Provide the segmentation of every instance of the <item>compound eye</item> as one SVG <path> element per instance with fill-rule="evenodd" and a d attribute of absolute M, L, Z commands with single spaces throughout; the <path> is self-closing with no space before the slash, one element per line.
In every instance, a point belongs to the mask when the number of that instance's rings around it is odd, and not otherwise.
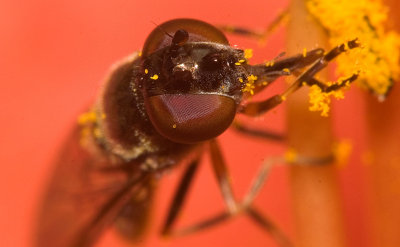
<path fill-rule="evenodd" d="M 152 96 L 146 99 L 146 109 L 152 123 L 158 132 L 165 137 L 175 142 L 182 143 L 195 143 L 208 140 L 219 135 L 227 129 L 233 121 L 236 111 L 236 106 L 234 100 L 228 97 L 220 95 L 204 94 L 185 94 L 181 95 L 175 94 L 162 95 Z"/>
<path fill-rule="evenodd" d="M 192 19 L 176 19 L 164 23 L 158 26 L 152 31 L 146 40 L 142 52 L 142 56 L 145 57 L 156 51 L 172 44 L 173 42 L 173 38 L 171 38 L 171 35 L 177 34 L 176 39 L 177 40 L 185 42 L 212 42 L 229 45 L 229 43 L 226 37 L 220 30 L 213 26 L 205 22 Z M 186 34 L 183 32 L 186 32 L 188 36 L 188 39 L 185 38 Z M 183 42 L 175 42 L 178 44 Z M 179 32 L 178 34 L 175 32 Z"/>

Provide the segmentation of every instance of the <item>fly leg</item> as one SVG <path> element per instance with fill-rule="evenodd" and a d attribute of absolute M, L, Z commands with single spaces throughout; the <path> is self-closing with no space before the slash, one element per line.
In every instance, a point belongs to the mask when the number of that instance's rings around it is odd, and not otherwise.
<path fill-rule="evenodd" d="M 172 233 L 172 229 L 173 225 L 176 220 L 177 216 L 181 209 L 190 186 L 194 176 L 198 168 L 199 163 L 200 159 L 198 158 L 189 164 L 184 173 L 178 186 L 169 209 L 165 222 L 162 229 L 161 234 L 165 236 L 172 235 L 176 235 Z"/>
<path fill-rule="evenodd" d="M 327 65 L 327 63 L 346 50 L 344 43 L 334 48 L 315 62 L 313 64 L 308 70 L 298 76 L 294 83 L 282 94 L 273 96 L 262 101 L 256 102 L 251 102 L 243 106 L 240 112 L 249 116 L 257 116 L 273 108 L 283 102 L 285 98 L 305 84 L 309 86 L 316 85 L 320 87 L 322 92 L 329 92 L 340 88 L 357 79 L 358 74 L 355 74 L 345 79 L 340 83 L 328 85 L 318 81 L 313 76 Z M 272 165 L 277 162 L 286 161 L 282 158 L 277 158 L 275 159 L 271 159 L 262 166 L 249 191 L 243 201 L 241 206 L 244 208 L 250 208 L 251 203 L 258 193 L 261 188 Z M 314 159 L 316 158 L 299 157 L 296 159 L 296 163 L 301 164 L 325 164 L 329 161 L 333 161 L 333 157 L 329 156 L 329 157 Z M 348 48 L 354 48 L 359 46 L 357 40 L 354 40 L 347 43 Z M 296 75 L 298 72 L 294 72 Z"/>
<path fill-rule="evenodd" d="M 280 246 L 293 246 L 289 239 L 273 224 L 273 222 L 261 214 L 252 204 L 254 200 L 263 186 L 272 167 L 278 164 L 289 163 L 289 164 L 294 163 L 301 165 L 303 164 L 314 165 L 321 165 L 330 164 L 334 159 L 333 155 L 321 158 L 297 157 L 293 159 L 288 157 L 272 157 L 266 160 L 261 166 L 257 174 L 243 200 L 240 206 L 251 218 L 254 221 L 271 235 Z"/>
<path fill-rule="evenodd" d="M 238 212 L 238 206 L 236 201 L 234 197 L 232 187 L 230 182 L 230 178 L 226 163 L 223 156 L 221 149 L 216 139 L 214 139 L 209 142 L 210 144 L 210 150 L 211 160 L 215 176 L 216 176 L 224 201 L 230 214 L 233 215 Z"/>
<path fill-rule="evenodd" d="M 313 62 L 311 66 L 305 71 L 301 75 L 297 69 L 292 74 L 300 74 L 290 86 L 281 94 L 276 95 L 261 101 L 255 102 L 251 102 L 243 106 L 239 111 L 243 114 L 254 117 L 262 114 L 270 110 L 280 104 L 291 94 L 296 91 L 304 85 L 312 86 L 316 85 L 320 87 L 322 92 L 330 92 L 346 86 L 358 78 L 358 73 L 356 73 L 338 83 L 327 85 L 314 78 L 316 74 L 327 66 L 329 62 L 342 53 L 349 49 L 359 47 L 359 41 L 356 39 L 343 44 L 336 46 L 327 53 Z M 253 70 L 258 75 L 267 77 L 275 71 L 262 71 L 260 66 L 256 65 Z M 307 56 L 303 58 L 307 59 Z M 301 60 L 297 60 L 301 63 Z"/>
<path fill-rule="evenodd" d="M 261 166 L 258 172 L 241 204 L 241 208 L 249 208 L 262 187 L 272 167 L 278 164 L 286 163 L 291 164 L 296 164 L 303 165 L 301 164 L 321 165 L 330 164 L 334 159 L 333 155 L 328 156 L 320 158 L 302 157 L 294 157 L 296 158 L 288 157 L 272 157 L 266 160 Z"/>
<path fill-rule="evenodd" d="M 285 159 L 281 157 L 271 157 L 262 165 L 248 192 L 246 194 L 240 206 L 248 215 L 254 221 L 272 236 L 279 245 L 280 246 L 289 247 L 293 245 L 286 235 L 284 235 L 274 223 L 269 219 L 261 214 L 252 204 L 253 201 L 259 192 L 263 185 L 266 179 L 268 174 L 273 166 L 277 164 L 281 163 L 285 161 Z"/>
<path fill-rule="evenodd" d="M 192 162 L 185 171 L 174 197 L 166 220 L 162 232 L 163 235 L 186 235 L 210 227 L 230 218 L 232 215 L 236 215 L 238 211 L 238 205 L 234 197 L 229 177 L 228 171 L 219 146 L 215 139 L 209 142 L 210 153 L 213 169 L 226 205 L 228 209 L 228 212 L 223 212 L 192 226 L 179 230 L 172 230 L 172 227 L 176 219 L 178 214 L 182 207 L 188 190 L 198 166 L 199 162 L 198 159 Z"/>
<path fill-rule="evenodd" d="M 226 25 L 221 25 L 217 27 L 225 33 L 229 33 L 241 36 L 244 36 L 261 40 L 262 41 L 266 40 L 268 36 L 272 33 L 281 25 L 288 19 L 288 8 L 285 8 L 281 13 L 280 12 L 276 18 L 267 26 L 264 31 L 257 31 L 246 28 L 236 26 Z"/>
<path fill-rule="evenodd" d="M 282 58 L 278 58 L 284 55 L 282 55 L 267 62 L 262 64 L 252 65 L 246 64 L 249 74 L 253 75 L 257 77 L 257 79 L 254 83 L 254 94 L 256 94 L 269 86 L 278 78 L 282 76 L 299 75 L 301 70 L 313 64 L 324 56 L 324 50 L 319 48 L 308 51 L 306 51 L 302 54 L 298 54 L 290 57 Z"/>
<path fill-rule="evenodd" d="M 244 124 L 237 120 L 235 120 L 232 125 L 232 128 L 236 131 L 249 137 L 259 138 L 276 142 L 282 142 L 286 139 L 285 135 L 276 132 L 271 130 L 263 130 L 245 126 Z"/>
<path fill-rule="evenodd" d="M 213 169 L 226 205 L 228 209 L 218 213 L 211 217 L 188 227 L 178 230 L 171 230 L 171 228 L 181 207 L 188 188 L 198 165 L 198 161 L 193 162 L 186 170 L 176 193 L 163 229 L 163 234 L 177 236 L 191 234 L 208 228 L 216 225 L 234 217 L 240 212 L 244 212 L 252 218 L 252 219 L 272 236 L 281 247 L 291 247 L 293 246 L 288 239 L 270 220 L 263 216 L 255 209 L 251 205 L 253 199 L 257 193 L 253 192 L 251 196 L 247 199 L 247 204 L 238 204 L 235 200 L 230 182 L 228 170 L 220 148 L 216 140 L 213 140 L 209 142 L 210 144 L 210 152 Z M 257 180 L 263 182 L 260 173 Z M 260 188 L 255 189 L 259 190 Z"/>
<path fill-rule="evenodd" d="M 346 43 L 337 46 L 332 49 L 322 57 L 313 63 L 312 66 L 299 76 L 297 78 L 293 84 L 286 91 L 283 95 L 285 97 L 300 88 L 305 82 L 308 86 L 317 85 L 321 87 L 322 92 L 328 92 L 336 90 L 357 79 L 359 73 L 356 73 L 346 79 L 340 83 L 336 83 L 329 86 L 322 83 L 313 78 L 316 74 L 327 66 L 330 61 L 331 61 L 339 55 L 349 49 L 351 49 L 361 46 L 357 38 Z"/>
<path fill-rule="evenodd" d="M 305 83 L 310 86 L 315 85 L 319 85 L 322 92 L 330 92 L 336 90 L 345 86 L 349 83 L 352 82 L 358 78 L 358 74 L 354 74 L 342 81 L 341 84 L 335 84 L 328 86 L 320 82 L 314 78 L 313 78 L 307 71 L 300 76 L 298 78 L 284 93 L 272 96 L 262 101 L 255 102 L 251 102 L 245 105 L 240 109 L 239 108 L 240 113 L 250 116 L 255 117 L 260 115 L 274 108 L 283 102 L 286 98 L 289 95 L 300 88 L 303 85 L 299 82 L 301 81 Z"/>
<path fill-rule="evenodd" d="M 267 65 L 263 64 L 251 66 L 249 68 L 250 74 L 256 75 L 258 79 L 255 83 L 254 93 L 256 94 L 267 87 L 279 77 L 282 76 L 294 75 L 299 76 L 301 69 L 312 64 L 323 56 L 323 49 L 315 49 L 305 53 L 275 61 L 268 62 Z M 243 134 L 253 137 L 255 137 L 273 141 L 281 142 L 285 140 L 285 136 L 283 134 L 274 132 L 273 131 L 256 129 L 247 127 L 239 121 L 235 120 L 232 125 L 233 129 Z M 279 98 L 277 102 L 269 101 L 267 109 L 271 109 L 280 103 Z M 312 78 L 313 82 L 318 85 L 324 85 L 319 82 L 315 82 L 316 80 Z M 247 112 L 252 111 L 248 109 Z M 259 115 L 257 112 L 255 115 Z"/>
<path fill-rule="evenodd" d="M 338 83 L 335 83 L 329 86 L 319 81 L 313 77 L 316 73 L 325 68 L 328 63 L 337 56 L 348 49 L 352 49 L 359 46 L 357 38 L 344 44 L 337 46 L 324 55 L 323 49 L 317 49 L 271 63 L 267 66 L 263 64 L 251 66 L 249 68 L 250 73 L 256 75 L 258 79 L 255 82 L 254 92 L 258 93 L 279 77 L 285 75 L 293 75 L 298 76 L 296 80 L 283 94 L 273 96 L 265 100 L 257 102 L 251 102 L 241 107 L 240 112 L 249 116 L 258 116 L 270 110 L 283 102 L 287 96 L 300 88 L 304 84 L 311 86 L 316 85 L 320 88 L 322 92 L 330 92 L 341 88 L 357 79 L 358 74 L 356 73 Z M 244 134 L 252 136 L 277 141 L 284 141 L 284 135 L 268 131 L 263 131 L 246 127 L 236 120 L 233 125 L 234 129 Z M 301 73 L 302 68 L 311 65 L 309 69 Z"/>
<path fill-rule="evenodd" d="M 232 218 L 242 212 L 246 213 L 253 220 L 273 237 L 276 242 L 282 247 L 291 247 L 293 246 L 290 241 L 278 227 L 270 220 L 261 214 L 251 205 L 258 192 L 261 188 L 271 166 L 278 162 L 282 162 L 282 159 L 273 159 L 266 165 L 262 167 L 262 171 L 260 171 L 245 198 L 243 203 L 239 204 L 235 201 L 229 179 L 228 171 L 219 146 L 216 140 L 210 141 L 211 155 L 214 171 L 220 186 L 219 186 L 224 198 L 228 211 L 221 212 L 203 221 L 199 222 L 192 226 L 184 229 L 179 232 L 181 234 L 187 234 L 196 232 L 205 229 Z"/>
<path fill-rule="evenodd" d="M 294 246 L 286 235 L 284 235 L 282 231 L 270 220 L 266 217 L 260 214 L 258 210 L 257 210 L 253 207 L 248 207 L 246 210 L 247 214 L 260 226 L 270 234 L 273 239 L 277 242 L 279 246 L 284 247 L 292 247 Z"/>

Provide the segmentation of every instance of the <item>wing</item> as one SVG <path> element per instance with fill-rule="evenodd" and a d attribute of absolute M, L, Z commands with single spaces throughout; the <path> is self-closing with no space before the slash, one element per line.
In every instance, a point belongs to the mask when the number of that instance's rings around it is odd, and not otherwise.
<path fill-rule="evenodd" d="M 44 201 L 40 211 L 38 222 L 38 227 L 36 237 L 36 246 L 51 246 L 58 247 L 77 246 L 81 247 L 86 246 L 91 246 L 97 239 L 106 227 L 110 225 L 118 215 L 122 208 L 128 203 L 130 199 L 149 183 L 152 178 L 149 174 L 146 175 L 137 171 L 129 171 L 125 168 L 118 168 L 111 170 L 102 169 L 107 163 L 94 156 L 79 145 L 80 136 L 79 129 L 75 128 L 71 137 L 66 144 L 58 160 L 48 191 L 46 192 Z"/>

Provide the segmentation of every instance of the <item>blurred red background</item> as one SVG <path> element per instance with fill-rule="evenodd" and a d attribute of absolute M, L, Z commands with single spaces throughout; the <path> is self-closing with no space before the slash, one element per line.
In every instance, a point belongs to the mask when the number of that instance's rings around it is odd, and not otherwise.
<path fill-rule="evenodd" d="M 268 25 L 285 5 L 287 1 L 181 1 L 130 1 L 126 0 L 104 1 L 30 1 L 26 0 L 12 1 L 2 0 L 0 4 L 0 110 L 2 117 L 0 132 L 0 161 L 1 165 L 0 180 L 0 229 L 1 235 L 0 246 L 31 246 L 38 205 L 53 167 L 52 162 L 78 115 L 94 98 L 111 64 L 141 47 L 148 33 L 158 24 L 170 19 L 181 17 L 197 18 L 214 24 L 228 24 L 260 29 Z M 362 98 L 357 88 L 352 88 L 345 99 L 336 103 L 333 111 L 336 136 L 340 139 L 350 139 L 355 146 L 348 165 L 340 169 L 340 182 L 346 221 L 346 231 L 350 246 L 368 246 L 366 214 L 364 168 L 360 160 L 364 149 L 364 118 Z M 241 216 L 219 226 L 191 236 L 167 240 L 159 238 L 157 234 L 179 175 L 179 169 L 166 176 L 160 181 L 151 231 L 143 246 L 202 246 L 210 244 L 218 246 L 276 246 L 275 242 L 257 226 L 245 217 Z M 235 193 L 240 197 L 245 193 L 252 178 L 262 161 L 272 155 L 278 155 L 285 151 L 284 147 L 263 141 L 249 139 L 229 131 L 220 137 L 232 177 Z M 273 170 L 266 185 L 255 204 L 286 233 L 293 239 L 294 235 L 286 168 L 281 166 Z M 192 189 L 188 201 L 180 217 L 179 225 L 186 225 L 220 211 L 224 206 L 206 157 Z M 228 36 L 232 44 L 244 48 L 253 48 L 255 55 L 251 62 L 261 62 L 274 57 L 285 49 L 284 28 L 280 28 L 261 48 L 257 41 Z M 277 109 L 250 123 L 256 126 L 285 131 L 284 106 Z M 97 246 L 129 246 L 110 230 L 102 236 Z M 284 84 L 279 82 L 272 90 L 279 90 Z"/>

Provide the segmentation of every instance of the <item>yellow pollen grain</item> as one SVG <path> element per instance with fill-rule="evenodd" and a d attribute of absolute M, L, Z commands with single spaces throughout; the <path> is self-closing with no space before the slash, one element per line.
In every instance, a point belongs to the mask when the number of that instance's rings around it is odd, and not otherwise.
<path fill-rule="evenodd" d="M 145 74 L 148 74 L 148 69 L 145 69 L 144 73 L 145 71 Z"/>
<path fill-rule="evenodd" d="M 142 56 L 142 51 L 139 51 L 138 55 L 139 57 Z"/>
<path fill-rule="evenodd" d="M 249 75 L 251 76 L 248 76 L 247 80 L 249 81 L 253 81 L 253 82 L 258 79 L 257 76 L 253 75 Z"/>
<path fill-rule="evenodd" d="M 268 85 L 268 82 L 264 81 L 265 82 L 262 82 L 263 87 L 264 86 Z"/>
<path fill-rule="evenodd" d="M 253 55 L 253 50 L 251 49 L 245 49 L 244 52 L 244 56 L 246 59 L 250 59 Z"/>
<path fill-rule="evenodd" d="M 265 63 L 266 67 L 272 67 L 274 65 L 274 61 L 272 60 L 270 61 L 268 61 Z"/>
<path fill-rule="evenodd" d="M 305 47 L 303 50 L 303 57 L 306 57 L 307 55 L 307 49 Z"/>
<path fill-rule="evenodd" d="M 254 91 L 253 89 L 255 88 L 254 84 L 250 83 L 246 83 L 245 88 L 244 87 L 243 92 L 248 92 L 252 95 L 254 95 Z"/>
<path fill-rule="evenodd" d="M 177 126 L 176 124 L 173 124 L 172 127 L 173 128 L 175 129 Z"/>
<path fill-rule="evenodd" d="M 243 83 L 243 78 L 240 77 L 238 78 L 239 82 Z"/>
<path fill-rule="evenodd" d="M 243 59 L 239 60 L 239 63 L 244 63 L 245 61 L 246 60 Z"/>
<path fill-rule="evenodd" d="M 88 112 L 87 112 L 80 115 L 78 119 L 78 124 L 82 125 L 88 123 L 92 123 L 96 122 L 97 118 L 96 113 L 92 111 Z"/>
<path fill-rule="evenodd" d="M 235 65 L 241 65 L 241 63 L 240 62 L 236 62 Z"/>
<path fill-rule="evenodd" d="M 157 74 L 155 74 L 151 77 L 150 78 L 150 79 L 155 80 L 157 80 L 159 78 Z"/>

